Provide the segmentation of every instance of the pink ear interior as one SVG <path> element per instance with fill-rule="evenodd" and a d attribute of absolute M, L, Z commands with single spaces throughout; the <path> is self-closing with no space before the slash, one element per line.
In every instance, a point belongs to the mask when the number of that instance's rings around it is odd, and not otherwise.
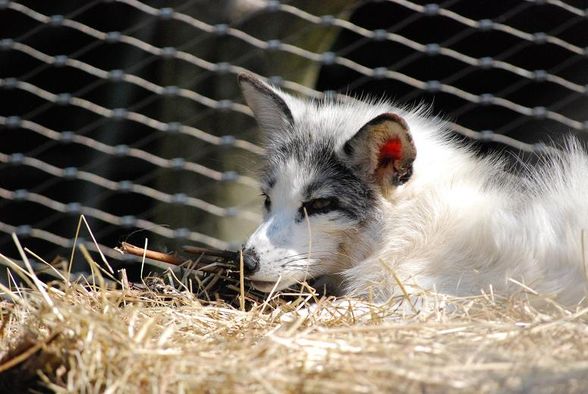
<path fill-rule="evenodd" d="M 379 156 L 379 166 L 386 166 L 392 161 L 396 161 L 402 159 L 402 143 L 399 138 L 395 138 L 387 141 L 380 147 Z"/>

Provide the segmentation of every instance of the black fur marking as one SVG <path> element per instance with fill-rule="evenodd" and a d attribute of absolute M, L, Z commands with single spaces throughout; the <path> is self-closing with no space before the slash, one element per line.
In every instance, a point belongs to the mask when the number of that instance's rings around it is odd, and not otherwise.
<path fill-rule="evenodd" d="M 413 173 L 413 170 L 412 163 L 405 168 L 404 172 L 400 173 L 395 173 L 392 177 L 391 181 L 394 186 L 399 186 L 407 182 L 411 177 Z"/>
<path fill-rule="evenodd" d="M 344 145 L 343 149 L 344 153 L 348 156 L 350 156 L 353 154 L 354 150 L 354 149 L 350 141 L 347 141 Z"/>
<path fill-rule="evenodd" d="M 260 180 L 262 185 L 262 188 L 267 188 L 263 192 L 269 191 L 271 189 L 275 186 L 276 180 L 275 176 L 271 171 L 271 169 L 266 166 L 267 167 L 263 169 L 263 175 L 262 175 Z"/>
<path fill-rule="evenodd" d="M 267 212 L 269 212 L 271 209 L 271 200 L 270 198 L 267 194 L 263 193 L 262 194 L 264 198 L 264 207 Z"/>
<path fill-rule="evenodd" d="M 305 201 L 308 200 L 312 199 L 312 198 L 314 194 L 322 185 L 321 183 L 315 180 L 308 184 L 305 189 L 304 193 L 304 197 Z"/>
<path fill-rule="evenodd" d="M 305 213 L 310 216 L 320 214 L 328 213 L 338 209 L 339 205 L 338 199 L 335 197 L 329 197 L 325 198 L 314 199 L 303 203 L 300 209 L 300 213 L 304 215 Z"/>
<path fill-rule="evenodd" d="M 304 202 L 316 197 L 329 198 L 336 198 L 336 207 L 333 211 L 361 223 L 367 220 L 373 211 L 376 199 L 375 194 L 371 186 L 362 179 L 336 155 L 333 141 L 329 139 L 315 140 L 311 134 L 299 134 L 282 144 L 272 147 L 268 154 L 269 161 L 267 170 L 273 174 L 279 173 L 278 167 L 289 159 L 295 159 L 303 167 L 313 168 L 316 175 L 310 180 L 303 193 Z M 313 195 L 320 189 L 328 190 L 329 195 Z M 300 210 L 297 220 L 304 220 L 304 211 Z"/>

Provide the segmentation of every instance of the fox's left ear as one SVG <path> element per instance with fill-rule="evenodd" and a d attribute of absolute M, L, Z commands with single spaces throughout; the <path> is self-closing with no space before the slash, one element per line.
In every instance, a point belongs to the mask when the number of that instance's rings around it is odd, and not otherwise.
<path fill-rule="evenodd" d="M 394 113 L 385 113 L 376 117 L 366 124 L 344 145 L 343 150 L 352 167 L 360 171 L 361 175 L 374 182 L 379 186 L 384 196 L 389 196 L 391 191 L 396 187 L 408 181 L 412 175 L 413 169 L 413 163 L 416 157 L 416 150 L 407 124 L 404 119 Z"/>

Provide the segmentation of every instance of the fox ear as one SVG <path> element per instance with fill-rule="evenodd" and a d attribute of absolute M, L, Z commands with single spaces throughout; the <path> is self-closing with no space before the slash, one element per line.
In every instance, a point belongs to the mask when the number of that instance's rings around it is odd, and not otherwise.
<path fill-rule="evenodd" d="M 251 109 L 261 129 L 266 132 L 270 133 L 290 127 L 294 124 L 294 120 L 291 111 L 279 92 L 267 84 L 251 74 L 247 73 L 241 73 L 238 77 L 242 92 L 245 98 L 247 104 Z"/>
<path fill-rule="evenodd" d="M 412 165 L 416 157 L 416 150 L 407 124 L 404 119 L 394 113 L 385 113 L 376 117 L 366 124 L 344 145 L 343 150 L 352 166 L 362 173 L 361 175 L 374 182 L 380 187 L 383 195 L 388 196 L 395 187 L 403 184 L 409 180 L 412 175 L 413 169 Z"/>

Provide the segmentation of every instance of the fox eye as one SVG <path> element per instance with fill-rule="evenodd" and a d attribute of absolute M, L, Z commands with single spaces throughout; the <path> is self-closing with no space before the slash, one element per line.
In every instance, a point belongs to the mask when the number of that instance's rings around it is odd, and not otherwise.
<path fill-rule="evenodd" d="M 270 210 L 271 206 L 271 200 L 269 196 L 265 193 L 261 193 L 261 194 L 264 198 L 264 208 L 268 211 Z"/>
<path fill-rule="evenodd" d="M 303 203 L 301 210 L 304 216 L 304 209 L 309 216 L 311 215 L 325 213 L 332 211 L 338 208 L 338 200 L 335 198 L 317 198 Z"/>

